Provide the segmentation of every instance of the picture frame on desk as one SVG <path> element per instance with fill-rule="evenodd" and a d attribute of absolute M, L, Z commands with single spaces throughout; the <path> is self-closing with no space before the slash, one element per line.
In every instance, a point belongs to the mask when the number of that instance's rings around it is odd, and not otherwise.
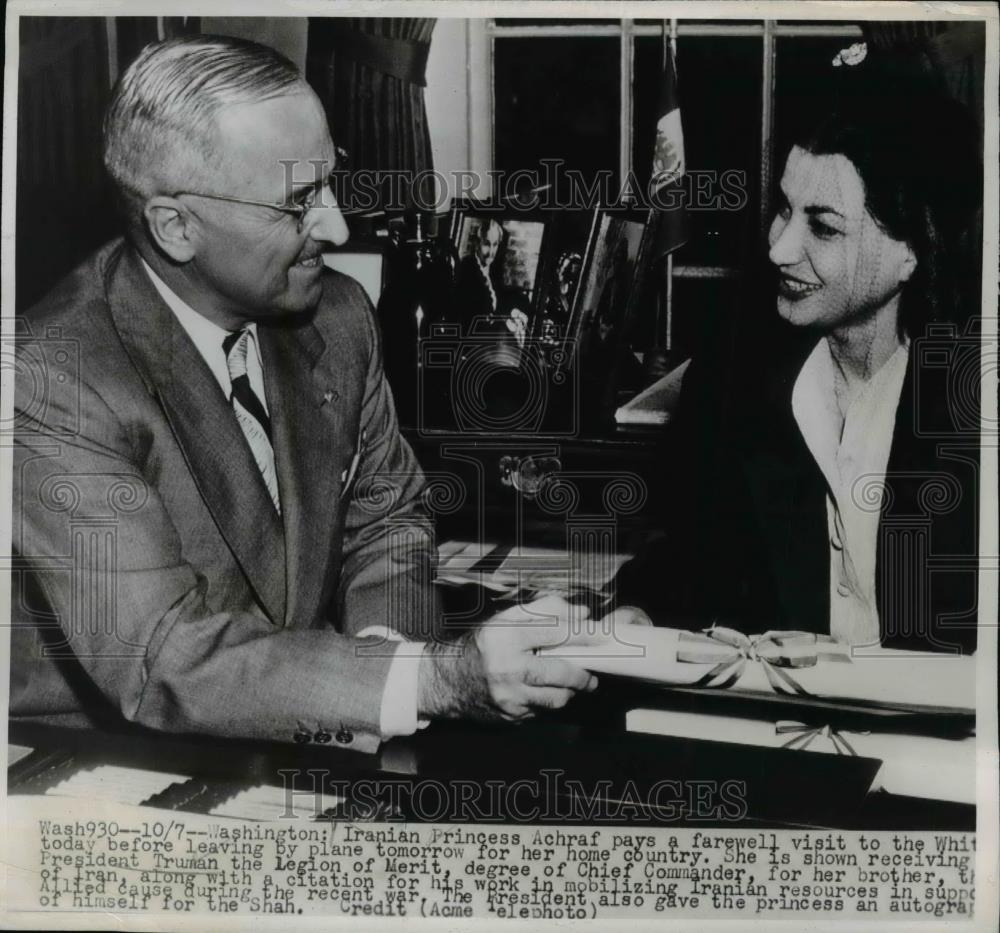
<path fill-rule="evenodd" d="M 505 330 L 514 335 L 521 347 L 533 331 L 538 305 L 538 289 L 554 215 L 511 203 L 478 201 L 467 199 L 454 204 L 450 224 L 451 239 L 457 258 L 454 312 L 466 331 L 470 330 L 473 321 L 485 318 L 498 327 L 502 321 Z"/>
<path fill-rule="evenodd" d="M 573 306 L 565 353 L 568 366 L 576 368 L 582 396 L 595 417 L 610 417 L 615 408 L 617 388 L 628 360 L 629 343 L 650 258 L 654 212 L 629 207 L 600 209 L 595 215 Z"/>
<path fill-rule="evenodd" d="M 537 310 L 532 334 L 544 346 L 551 363 L 558 365 L 561 360 L 560 351 L 566 343 L 572 322 L 574 303 L 581 279 L 584 258 L 593 228 L 596 209 L 566 209 L 554 212 L 541 269 Z"/>

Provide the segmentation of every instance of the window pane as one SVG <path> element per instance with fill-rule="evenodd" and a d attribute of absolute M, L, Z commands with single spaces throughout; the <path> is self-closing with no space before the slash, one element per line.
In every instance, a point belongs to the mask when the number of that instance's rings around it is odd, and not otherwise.
<path fill-rule="evenodd" d="M 719 19 L 697 18 L 684 18 L 677 21 L 680 27 L 688 25 L 714 25 L 749 26 L 761 27 L 763 22 L 759 19 L 750 18 L 746 19 Z"/>
<path fill-rule="evenodd" d="M 839 51 L 852 44 L 852 37 L 831 37 L 825 38 L 785 37 L 776 40 L 774 131 L 774 164 L 773 179 L 775 186 L 780 179 L 785 158 L 794 138 L 814 124 L 830 111 L 841 68 L 833 68 L 832 61 Z"/>
<path fill-rule="evenodd" d="M 678 94 L 681 104 L 688 183 L 694 185 L 696 176 L 708 196 L 688 212 L 690 241 L 676 253 L 677 261 L 685 264 L 738 265 L 756 233 L 756 217 L 758 208 L 762 41 L 752 37 L 679 37 L 677 45 Z M 633 168 L 641 185 L 649 184 L 662 78 L 662 40 L 654 37 L 636 38 Z M 745 193 L 743 206 L 736 210 L 701 209 L 701 204 L 710 204 L 725 172 L 742 174 L 728 174 L 727 189 Z"/>
<path fill-rule="evenodd" d="M 823 19 L 801 20 L 787 20 L 783 19 L 776 22 L 778 26 L 798 26 L 824 27 L 832 29 L 854 29 L 860 37 L 860 28 L 857 24 L 857 20 L 835 20 Z"/>
<path fill-rule="evenodd" d="M 700 356 L 717 341 L 722 328 L 728 326 L 740 309 L 739 304 L 741 292 L 740 279 L 681 279 L 675 277 L 673 285 L 673 348 L 679 357 Z"/>
<path fill-rule="evenodd" d="M 498 26 L 561 26 L 618 25 L 621 20 L 604 18 L 600 19 L 562 18 L 534 18 L 496 17 L 493 22 Z"/>
<path fill-rule="evenodd" d="M 615 38 L 563 38 L 495 39 L 494 65 L 495 121 L 495 167 L 502 171 L 539 170 L 541 159 L 562 159 L 564 170 L 578 170 L 586 184 L 592 184 L 599 170 L 610 171 L 616 193 L 618 184 L 619 108 L 619 40 Z"/>

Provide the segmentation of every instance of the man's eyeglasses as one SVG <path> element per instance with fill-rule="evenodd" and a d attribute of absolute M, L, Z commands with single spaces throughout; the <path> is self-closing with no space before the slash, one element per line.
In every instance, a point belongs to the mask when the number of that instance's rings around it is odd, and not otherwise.
<path fill-rule="evenodd" d="M 296 221 L 297 232 L 301 234 L 306 215 L 316 206 L 322 191 L 332 186 L 335 175 L 344 171 L 346 167 L 347 152 L 337 146 L 335 168 L 320 181 L 303 189 L 294 196 L 291 202 L 283 204 L 230 196 L 188 191 L 175 192 L 172 197 L 188 196 L 265 208 L 293 217 Z"/>

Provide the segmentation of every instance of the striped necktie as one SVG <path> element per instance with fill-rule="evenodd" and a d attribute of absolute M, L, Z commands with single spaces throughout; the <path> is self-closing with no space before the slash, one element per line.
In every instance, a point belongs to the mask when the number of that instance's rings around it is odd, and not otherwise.
<path fill-rule="evenodd" d="M 251 333 L 245 328 L 227 336 L 223 342 L 232 389 L 229 400 L 276 509 L 280 515 L 280 504 L 271 437 L 271 424 L 266 410 L 251 386 L 247 371 L 247 358 Z"/>

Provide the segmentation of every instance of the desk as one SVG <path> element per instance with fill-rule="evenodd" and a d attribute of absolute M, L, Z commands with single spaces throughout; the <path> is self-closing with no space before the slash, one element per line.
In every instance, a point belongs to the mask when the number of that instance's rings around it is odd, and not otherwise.
<path fill-rule="evenodd" d="M 602 433 L 581 434 L 501 433 L 406 429 L 404 433 L 433 485 L 439 484 L 441 495 L 428 496 L 428 505 L 433 509 L 440 536 L 559 547 L 566 547 L 566 526 L 584 524 L 602 528 L 613 527 L 618 549 L 629 550 L 658 528 L 657 510 L 652 506 L 662 475 L 663 428 L 609 428 Z M 546 462 L 560 482 L 535 496 L 520 493 L 508 473 L 529 458 Z"/>
<path fill-rule="evenodd" d="M 592 824 L 745 828 L 792 827 L 974 831 L 975 807 L 868 792 L 880 764 L 874 759 L 624 733 L 624 711 L 642 700 L 633 687 L 608 684 L 591 695 L 579 698 L 564 711 L 521 724 L 436 723 L 420 734 L 386 743 L 378 753 L 369 756 L 332 747 L 259 744 L 202 737 L 179 737 L 136 731 L 111 733 L 11 723 L 10 741 L 35 750 L 9 769 L 9 794 L 42 793 L 75 772 L 103 764 L 191 776 L 145 802 L 163 808 L 206 813 L 242 789 L 256 785 L 290 786 L 297 792 L 346 792 L 346 801 L 329 818 L 469 823 Z"/>

